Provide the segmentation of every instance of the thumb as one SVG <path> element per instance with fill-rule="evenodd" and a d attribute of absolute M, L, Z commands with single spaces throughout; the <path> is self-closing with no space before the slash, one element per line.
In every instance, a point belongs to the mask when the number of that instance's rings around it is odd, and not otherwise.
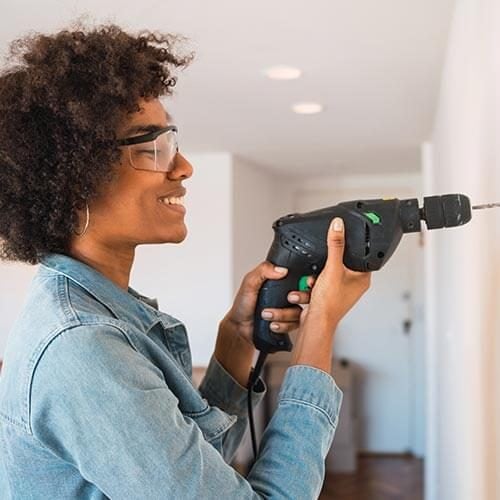
<path fill-rule="evenodd" d="M 252 293 L 257 294 L 265 281 L 270 279 L 275 280 L 282 279 L 287 273 L 289 269 L 275 266 L 269 261 L 264 261 L 244 276 L 240 291 L 244 293 Z"/>
<path fill-rule="evenodd" d="M 337 267 L 343 265 L 343 259 L 345 244 L 345 233 L 343 220 L 337 217 L 332 220 L 329 228 L 327 236 L 328 256 L 326 265 Z"/>

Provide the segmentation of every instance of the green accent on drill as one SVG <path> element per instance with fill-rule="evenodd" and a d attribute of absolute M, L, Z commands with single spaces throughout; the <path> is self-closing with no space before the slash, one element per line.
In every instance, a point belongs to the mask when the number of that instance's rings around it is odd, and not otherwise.
<path fill-rule="evenodd" d="M 374 224 L 377 225 L 381 223 L 381 219 L 379 215 L 374 212 L 368 212 L 363 214 Z"/>
<path fill-rule="evenodd" d="M 302 276 L 299 281 L 299 291 L 306 291 L 310 290 L 310 288 L 307 283 L 308 276 Z"/>

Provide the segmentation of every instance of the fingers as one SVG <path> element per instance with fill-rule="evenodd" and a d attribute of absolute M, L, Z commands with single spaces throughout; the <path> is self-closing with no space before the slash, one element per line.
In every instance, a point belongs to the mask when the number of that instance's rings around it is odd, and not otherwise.
<path fill-rule="evenodd" d="M 310 301 L 310 292 L 308 291 L 293 291 L 288 294 L 287 299 L 290 303 L 297 304 L 308 304 Z"/>
<path fill-rule="evenodd" d="M 272 322 L 270 325 L 271 330 L 276 333 L 283 333 L 283 334 L 292 332 L 293 331 L 300 327 L 300 325 L 299 321 L 295 321 L 297 322 L 280 323 L 276 322 Z"/>
<path fill-rule="evenodd" d="M 342 269 L 343 265 L 343 258 L 345 243 L 344 224 L 341 218 L 336 217 L 331 222 L 327 236 L 328 255 L 325 267 L 336 268 Z"/>
<path fill-rule="evenodd" d="M 300 317 L 304 310 L 298 305 L 294 307 L 282 308 L 267 308 L 262 311 L 262 318 L 271 322 L 270 325 L 271 330 L 278 333 L 288 333 L 296 329 L 300 326 Z M 302 291 L 293 291 L 288 294 L 287 298 L 289 302 L 297 304 L 308 304 L 310 301 L 310 292 Z M 314 282 L 311 278 L 307 283 L 311 282 L 311 287 Z"/>
<path fill-rule="evenodd" d="M 271 322 L 270 327 L 273 331 L 280 332 L 289 332 L 299 327 L 300 317 L 303 309 L 299 306 L 293 306 L 289 308 L 275 309 L 270 308 L 262 310 L 262 318 Z"/>

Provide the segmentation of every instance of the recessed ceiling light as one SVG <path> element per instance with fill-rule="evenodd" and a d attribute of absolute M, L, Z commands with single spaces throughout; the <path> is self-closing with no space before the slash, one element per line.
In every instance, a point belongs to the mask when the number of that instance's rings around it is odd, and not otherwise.
<path fill-rule="evenodd" d="M 314 102 L 299 102 L 301 103 L 296 103 L 291 107 L 295 113 L 302 114 L 314 114 L 319 113 L 324 110 L 321 104 Z"/>
<path fill-rule="evenodd" d="M 283 65 L 279 65 L 266 69 L 265 73 L 270 79 L 279 80 L 291 80 L 296 79 L 300 77 L 302 73 L 300 69 L 294 67 Z"/>

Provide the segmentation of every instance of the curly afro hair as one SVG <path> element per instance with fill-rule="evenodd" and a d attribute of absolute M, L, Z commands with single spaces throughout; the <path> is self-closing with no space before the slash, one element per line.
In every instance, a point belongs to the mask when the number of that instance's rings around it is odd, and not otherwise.
<path fill-rule="evenodd" d="M 184 37 L 147 31 L 132 36 L 113 24 L 90 28 L 77 24 L 75 29 L 62 31 L 50 36 L 38 33 L 12 41 L 8 59 L 15 62 L 0 73 L 0 259 L 37 264 L 43 255 L 50 252 L 67 253 L 72 234 L 78 224 L 78 213 L 88 201 L 97 196 L 104 185 L 113 179 L 112 165 L 119 160 L 120 152 L 115 144 L 117 127 L 128 113 L 139 111 L 138 100 L 170 95 L 176 80 L 171 71 L 187 66 L 193 57 L 193 53 L 177 55 L 174 48 Z"/>

